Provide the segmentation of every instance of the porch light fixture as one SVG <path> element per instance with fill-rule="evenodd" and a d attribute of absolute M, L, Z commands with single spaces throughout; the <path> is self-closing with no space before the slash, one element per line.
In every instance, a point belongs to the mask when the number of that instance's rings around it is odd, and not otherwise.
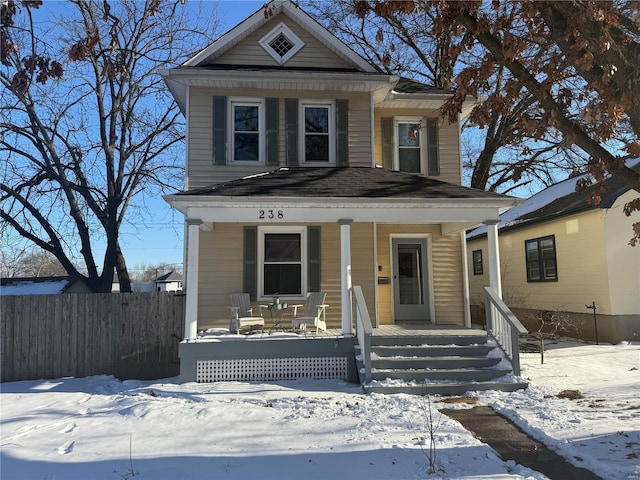
<path fill-rule="evenodd" d="M 285 23 L 281 22 L 260 39 L 259 43 L 268 54 L 281 65 L 285 64 L 292 57 L 304 46 L 304 43 Z"/>

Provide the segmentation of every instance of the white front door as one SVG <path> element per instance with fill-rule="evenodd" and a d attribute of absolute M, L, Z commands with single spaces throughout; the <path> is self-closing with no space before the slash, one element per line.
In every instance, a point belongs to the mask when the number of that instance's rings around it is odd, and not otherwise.
<path fill-rule="evenodd" d="M 406 238 L 392 238 L 393 283 L 392 281 L 394 308 L 394 322 L 400 322 L 407 321 L 430 322 L 430 309 L 429 302 L 428 279 L 427 238 Z"/>

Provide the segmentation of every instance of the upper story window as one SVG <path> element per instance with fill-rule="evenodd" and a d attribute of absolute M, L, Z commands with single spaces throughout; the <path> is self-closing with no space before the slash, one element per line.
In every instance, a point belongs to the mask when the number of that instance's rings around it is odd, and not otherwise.
<path fill-rule="evenodd" d="M 382 119 L 383 167 L 410 173 L 418 173 L 431 176 L 436 176 L 440 174 L 438 127 L 438 122 L 437 118 L 415 117 L 390 117 Z"/>
<path fill-rule="evenodd" d="M 300 102 L 302 123 L 300 121 L 301 135 L 301 164 L 330 165 L 335 164 L 335 144 L 334 107 L 333 102 Z"/>
<path fill-rule="evenodd" d="M 396 120 L 397 141 L 396 158 L 397 169 L 401 171 L 412 173 L 423 173 L 421 168 L 422 160 L 425 154 L 423 140 L 421 143 L 420 118 L 416 121 L 402 120 Z"/>
<path fill-rule="evenodd" d="M 285 23 L 281 22 L 263 37 L 261 39 L 259 43 L 268 54 L 281 65 L 285 63 L 303 47 L 304 43 Z"/>
<path fill-rule="evenodd" d="M 527 282 L 546 282 L 558 280 L 556 256 L 555 236 L 552 235 L 544 237 L 538 238 L 525 241 L 525 249 L 527 277 Z"/>
<path fill-rule="evenodd" d="M 232 158 L 232 162 L 239 162 L 264 163 L 264 146 L 265 142 L 264 111 L 264 103 L 261 101 L 255 101 L 243 99 L 231 99 L 229 109 L 231 116 L 231 137 L 229 142 Z"/>

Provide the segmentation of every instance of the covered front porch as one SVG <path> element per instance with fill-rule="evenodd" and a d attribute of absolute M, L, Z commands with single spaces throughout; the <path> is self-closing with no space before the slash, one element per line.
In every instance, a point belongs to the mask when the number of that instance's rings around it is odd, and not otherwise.
<path fill-rule="evenodd" d="M 408 320 L 438 324 L 470 325 L 465 230 L 479 224 L 486 224 L 490 241 L 486 262 L 490 275 L 490 285 L 501 295 L 496 224 L 502 210 L 517 203 L 517 199 L 467 188 L 415 175 L 375 168 L 282 168 L 272 172 L 166 197 L 169 203 L 186 216 L 187 236 L 185 288 L 187 296 L 185 339 L 194 339 L 202 329 L 221 325 L 230 292 L 248 292 L 255 304 L 268 302 L 274 291 L 290 303 L 302 303 L 307 292 L 327 291 L 328 314 L 336 316 L 327 323 L 345 334 L 352 333 L 350 289 L 355 282 L 362 286 L 374 327 Z M 278 242 L 291 242 L 291 258 L 270 258 L 269 242 L 282 236 Z M 285 285 L 273 284 L 271 273 L 278 262 L 284 270 L 298 276 L 298 281 Z M 287 288 L 290 295 L 283 295 L 281 288 Z"/>
<path fill-rule="evenodd" d="M 498 389 L 508 391 L 526 388 L 526 383 L 520 380 L 518 335 L 525 332 L 520 324 L 491 289 L 487 289 L 489 329 L 471 328 L 456 325 L 400 324 L 372 326 L 360 287 L 353 286 L 351 293 L 355 324 L 354 333 L 344 333 L 339 329 L 329 329 L 321 334 L 265 329 L 242 335 L 231 335 L 223 329 L 210 329 L 201 333 L 195 340 L 180 343 L 181 382 L 255 381 L 264 382 L 295 380 L 299 378 L 334 379 L 363 384 L 365 392 L 435 394 L 461 394 L 470 390 Z"/>
<path fill-rule="evenodd" d="M 208 381 L 255 378 L 286 379 L 296 375 L 339 378 L 351 381 L 371 382 L 372 348 L 387 327 L 398 327 L 395 337 L 407 341 L 410 330 L 423 330 L 414 341 L 439 344 L 435 329 L 430 336 L 425 329 L 434 325 L 448 332 L 471 328 L 464 230 L 485 223 L 490 241 L 487 264 L 495 297 L 500 299 L 500 273 L 497 234 L 498 213 L 518 200 L 418 176 L 379 168 L 282 168 L 272 172 L 167 197 L 167 201 L 185 215 L 187 227 L 185 340 L 181 346 L 182 381 Z M 308 292 L 326 292 L 329 306 L 327 318 L 328 331 L 316 336 L 305 334 L 252 335 L 228 340 L 210 339 L 211 327 L 224 328 L 229 294 L 236 292 L 250 293 L 255 308 L 281 289 L 273 286 L 272 266 L 280 264 L 298 279 L 280 275 L 288 294 L 279 296 L 289 303 L 301 303 Z M 401 323 L 410 321 L 415 328 L 400 327 Z M 273 256 L 272 239 L 280 250 Z M 291 253 L 290 257 L 277 257 L 283 251 Z"/>

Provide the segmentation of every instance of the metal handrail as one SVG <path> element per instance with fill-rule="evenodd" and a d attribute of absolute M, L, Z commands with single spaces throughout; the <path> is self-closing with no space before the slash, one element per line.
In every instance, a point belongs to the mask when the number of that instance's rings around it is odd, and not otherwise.
<path fill-rule="evenodd" d="M 486 300 L 485 305 L 487 328 L 488 332 L 492 335 L 505 355 L 511 362 L 514 375 L 519 376 L 520 372 L 519 343 L 519 334 L 529 333 L 500 297 L 495 289 L 491 287 L 484 287 Z"/>
<path fill-rule="evenodd" d="M 355 285 L 351 288 L 355 304 L 356 322 L 356 333 L 365 370 L 364 381 L 366 383 L 370 382 L 372 378 L 371 369 L 371 338 L 373 333 L 373 329 L 361 286 Z"/>

